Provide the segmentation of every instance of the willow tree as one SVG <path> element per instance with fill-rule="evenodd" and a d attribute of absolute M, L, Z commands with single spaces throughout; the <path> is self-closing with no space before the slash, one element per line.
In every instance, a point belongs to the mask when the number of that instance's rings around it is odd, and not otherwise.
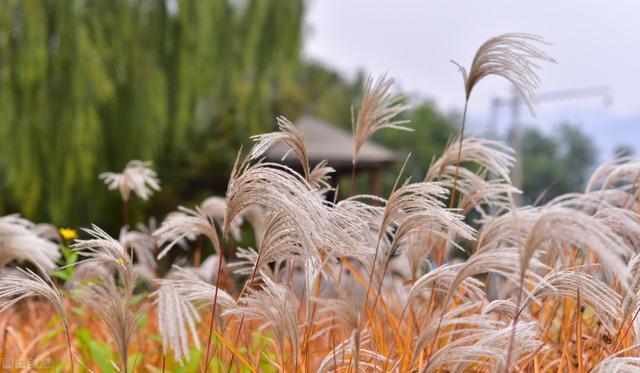
<path fill-rule="evenodd" d="M 249 134 L 264 130 L 271 122 L 280 84 L 292 78 L 299 59 L 304 0 L 278 1 L 251 0 L 242 2 L 230 0 L 187 1 L 153 0 L 81 1 L 9 0 L 0 3 L 0 213 L 19 211 L 34 219 L 50 220 L 59 224 L 72 224 L 96 218 L 107 224 L 114 221 L 109 215 L 110 196 L 99 184 L 97 174 L 106 170 L 121 169 L 129 158 L 153 160 L 160 169 L 177 166 L 172 161 L 180 158 L 182 167 L 203 156 L 196 151 L 203 141 L 226 144 L 232 149 Z"/>

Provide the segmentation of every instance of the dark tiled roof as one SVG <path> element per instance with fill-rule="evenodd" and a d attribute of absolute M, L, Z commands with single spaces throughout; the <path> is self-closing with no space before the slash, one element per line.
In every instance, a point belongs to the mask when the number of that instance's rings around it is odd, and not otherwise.
<path fill-rule="evenodd" d="M 353 138 L 351 134 L 333 125 L 312 116 L 303 116 L 294 123 L 303 134 L 310 161 L 312 166 L 323 160 L 327 160 L 329 166 L 336 168 L 350 168 L 352 163 L 353 147 Z M 374 168 L 394 162 L 397 157 L 390 150 L 367 141 L 361 149 L 358 160 L 358 168 Z M 290 149 L 285 143 L 279 143 L 268 150 L 265 155 L 269 161 L 281 162 L 282 158 Z M 284 162 L 290 164 L 296 164 L 297 160 L 294 153 L 290 153 Z"/>

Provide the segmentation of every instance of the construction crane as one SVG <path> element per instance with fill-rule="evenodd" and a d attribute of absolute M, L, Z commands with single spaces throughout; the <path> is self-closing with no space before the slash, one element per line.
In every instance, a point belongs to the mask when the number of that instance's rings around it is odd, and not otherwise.
<path fill-rule="evenodd" d="M 497 137 L 497 126 L 499 110 L 502 107 L 509 107 L 511 114 L 511 142 L 512 146 L 516 152 L 517 161 L 512 171 L 512 179 L 513 185 L 522 190 L 522 163 L 520 158 L 522 153 L 523 133 L 523 129 L 521 119 L 521 106 L 525 104 L 515 89 L 511 96 L 506 98 L 494 97 L 491 102 L 491 107 L 489 119 L 489 124 L 491 131 L 491 136 Z M 598 97 L 602 98 L 603 105 L 610 106 L 612 103 L 611 88 L 607 86 L 595 86 L 582 88 L 551 91 L 541 93 L 537 95 L 537 100 L 539 104 L 561 101 L 582 99 Z M 518 195 L 516 202 L 520 205 L 522 203 Z"/>

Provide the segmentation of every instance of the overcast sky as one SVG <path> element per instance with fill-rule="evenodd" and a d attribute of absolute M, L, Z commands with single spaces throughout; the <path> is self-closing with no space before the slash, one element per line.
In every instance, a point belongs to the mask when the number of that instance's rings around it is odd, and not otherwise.
<path fill-rule="evenodd" d="M 539 120 L 523 115 L 524 120 L 548 130 L 556 123 L 565 120 L 581 125 L 595 140 L 602 153 L 609 153 L 615 145 L 625 143 L 636 147 L 636 154 L 640 153 L 640 24 L 640 3 L 636 0 L 597 1 L 593 0 L 480 1 L 380 0 L 312 0 L 308 3 L 305 54 L 309 57 L 324 62 L 351 76 L 360 68 L 375 75 L 385 72 L 396 80 L 402 89 L 434 100 L 443 111 L 460 110 L 464 99 L 461 77 L 450 60 L 469 66 L 477 47 L 489 37 L 508 32 L 526 32 L 541 35 L 554 45 L 544 49 L 558 61 L 557 65 L 545 64 L 539 72 L 542 82 L 541 92 L 599 86 L 610 86 L 612 105 L 604 105 L 602 96 L 541 104 L 538 108 Z M 477 128 L 486 126 L 491 98 L 497 96 L 506 97 L 511 93 L 509 85 L 498 77 L 483 81 L 474 91 L 469 110 Z M 500 112 L 501 127 L 509 121 L 509 113 L 506 108 Z"/>

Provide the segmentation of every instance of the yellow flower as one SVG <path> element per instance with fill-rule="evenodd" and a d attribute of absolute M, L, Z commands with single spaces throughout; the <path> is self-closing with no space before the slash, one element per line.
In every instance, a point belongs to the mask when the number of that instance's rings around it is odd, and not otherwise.
<path fill-rule="evenodd" d="M 77 232 L 75 229 L 69 228 L 59 228 L 59 232 L 62 237 L 65 241 L 69 241 L 78 238 Z"/>

